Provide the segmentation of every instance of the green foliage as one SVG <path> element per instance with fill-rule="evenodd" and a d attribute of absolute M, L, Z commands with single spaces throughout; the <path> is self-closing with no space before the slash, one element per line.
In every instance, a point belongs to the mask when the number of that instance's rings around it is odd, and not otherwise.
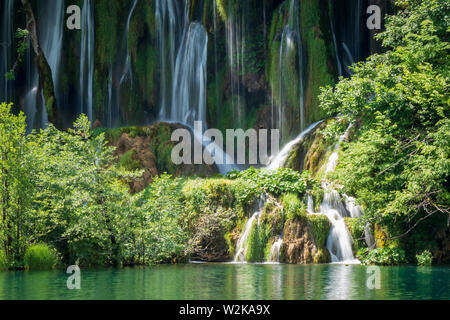
<path fill-rule="evenodd" d="M 180 220 L 183 209 L 181 198 L 182 179 L 174 179 L 169 175 L 165 174 L 155 178 L 154 182 L 134 199 L 134 205 L 137 209 L 136 214 L 131 217 L 128 221 L 131 225 L 133 232 L 130 240 L 127 245 L 126 256 L 130 263 L 152 264 L 161 263 L 173 263 L 181 260 L 187 240 L 185 230 L 180 223 Z"/>
<path fill-rule="evenodd" d="M 432 265 L 433 257 L 432 253 L 430 251 L 426 250 L 421 253 L 422 254 L 417 254 L 416 257 L 418 266 L 430 266 Z"/>
<path fill-rule="evenodd" d="M 46 270 L 54 268 L 58 262 L 58 255 L 55 249 L 51 248 L 45 244 L 36 244 L 28 247 L 25 253 L 24 259 L 25 267 L 30 270 Z"/>
<path fill-rule="evenodd" d="M 330 234 L 331 224 L 329 220 L 326 216 L 322 215 L 308 215 L 308 219 L 313 233 L 316 245 L 320 248 L 325 248 L 329 234 Z"/>
<path fill-rule="evenodd" d="M 359 250 L 357 255 L 361 262 L 366 265 L 381 265 L 390 266 L 399 265 L 407 262 L 406 260 L 405 251 L 397 248 L 379 248 L 372 250 L 366 248 Z"/>
<path fill-rule="evenodd" d="M 119 166 L 124 168 L 127 170 L 131 171 L 135 171 L 143 168 L 139 160 L 133 158 L 136 152 L 133 150 L 128 151 L 130 152 L 125 153 L 119 161 Z"/>
<path fill-rule="evenodd" d="M 10 81 L 15 80 L 15 74 L 18 68 L 21 64 L 26 53 L 26 52 L 29 48 L 28 40 L 29 32 L 27 29 L 22 29 L 18 28 L 15 36 L 19 41 L 17 49 L 17 60 L 13 67 L 10 71 L 5 74 L 5 78 Z"/>
<path fill-rule="evenodd" d="M 293 193 L 304 194 L 310 182 L 309 176 L 310 176 L 309 172 L 304 172 L 301 174 L 291 169 L 287 169 L 285 168 L 274 171 L 270 171 L 263 169 L 255 169 L 252 167 L 249 169 L 241 172 L 233 171 L 227 174 L 227 177 L 231 179 L 242 179 L 251 183 L 253 187 L 257 188 L 259 191 L 269 193 L 278 196 L 284 193 Z"/>
<path fill-rule="evenodd" d="M 305 206 L 302 201 L 301 202 L 297 194 L 289 193 L 284 195 L 283 195 L 281 199 L 281 202 L 284 208 L 284 213 L 286 220 L 292 220 L 304 218 L 306 217 L 306 213 Z"/>
<path fill-rule="evenodd" d="M 251 229 L 248 240 L 248 247 L 246 257 L 246 262 L 261 262 L 264 260 L 264 256 L 265 248 L 266 244 L 263 238 L 262 231 L 256 220 Z"/>
<path fill-rule="evenodd" d="M 322 108 L 330 115 L 343 115 L 357 124 L 358 131 L 351 142 L 343 145 L 338 168 L 334 177 L 340 185 L 344 185 L 344 192 L 355 196 L 365 209 L 366 220 L 383 226 L 389 239 L 400 237 L 409 258 L 416 254 L 415 247 L 406 245 L 412 237 L 424 248 L 432 246 L 434 232 L 447 228 L 448 215 L 450 211 L 450 195 L 447 184 L 450 171 L 450 105 L 448 97 L 450 86 L 448 79 L 450 69 L 448 33 L 450 21 L 444 13 L 449 11 L 449 2 L 436 0 L 425 1 L 415 0 L 408 2 L 406 9 L 387 19 L 386 31 L 378 35 L 386 49 L 385 53 L 371 56 L 367 61 L 355 66 L 355 74 L 349 79 L 342 80 L 333 88 L 324 89 L 320 98 Z"/>

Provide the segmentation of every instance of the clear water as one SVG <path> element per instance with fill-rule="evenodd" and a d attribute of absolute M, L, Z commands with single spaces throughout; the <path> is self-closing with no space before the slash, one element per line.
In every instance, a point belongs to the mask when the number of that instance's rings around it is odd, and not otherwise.
<path fill-rule="evenodd" d="M 106 299 L 157 300 L 202 300 L 259 299 L 266 300 L 341 299 L 364 300 L 370 299 L 387 300 L 404 299 L 408 300 L 425 299 L 450 299 L 450 267 L 439 267 L 423 268 L 406 266 L 402 267 L 381 267 L 381 290 L 369 290 L 366 285 L 369 275 L 366 266 L 325 265 L 281 265 L 190 264 L 186 265 L 162 266 L 155 267 L 93 270 L 82 270 L 82 289 L 78 291 L 71 291 L 66 288 L 67 276 L 64 271 L 38 272 L 0 272 L 0 300 L 11 299 L 24 299 L 28 300 L 45 299 L 84 299 L 101 300 Z"/>

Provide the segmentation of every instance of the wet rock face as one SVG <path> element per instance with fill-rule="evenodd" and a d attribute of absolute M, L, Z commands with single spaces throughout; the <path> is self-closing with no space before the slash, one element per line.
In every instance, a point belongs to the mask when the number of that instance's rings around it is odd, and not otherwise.
<path fill-rule="evenodd" d="M 284 232 L 283 245 L 281 251 L 281 262 L 291 264 L 302 264 L 323 263 L 327 263 L 331 261 L 330 254 L 326 248 L 320 248 L 316 245 L 311 232 L 306 221 L 298 220 L 290 220 L 286 222 Z"/>

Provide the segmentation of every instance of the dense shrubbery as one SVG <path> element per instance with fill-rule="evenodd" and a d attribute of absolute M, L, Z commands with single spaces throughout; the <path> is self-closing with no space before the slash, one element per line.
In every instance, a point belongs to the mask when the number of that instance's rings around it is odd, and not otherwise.
<path fill-rule="evenodd" d="M 231 179 L 242 179 L 252 184 L 252 188 L 254 188 L 261 192 L 266 192 L 278 196 L 287 193 L 295 193 L 302 194 L 306 192 L 308 186 L 311 182 L 309 172 L 300 173 L 291 169 L 280 169 L 273 171 L 250 168 L 250 169 L 241 172 L 235 171 L 230 172 L 227 177 Z"/>
<path fill-rule="evenodd" d="M 370 250 L 366 249 L 362 249 L 358 251 L 358 258 L 363 264 L 368 265 L 381 265 L 392 266 L 402 264 L 407 262 L 404 250 L 399 249 L 395 248 L 376 248 L 378 249 Z"/>
<path fill-rule="evenodd" d="M 351 78 L 340 81 L 335 88 L 324 89 L 321 98 L 321 106 L 331 115 L 344 115 L 356 124 L 357 130 L 351 142 L 342 146 L 341 158 L 337 171 L 333 176 L 344 188 L 344 192 L 355 196 L 365 208 L 365 221 L 382 226 L 386 231 L 388 239 L 396 239 L 399 246 L 407 251 L 408 259 L 413 260 L 418 248 L 432 248 L 437 251 L 439 246 L 435 241 L 436 234 L 448 227 L 450 200 L 448 181 L 450 174 L 450 112 L 448 96 L 450 88 L 449 78 L 450 68 L 448 33 L 450 21 L 446 15 L 450 8 L 448 1 L 430 0 L 413 0 L 406 3 L 405 9 L 398 14 L 387 19 L 386 31 L 378 35 L 388 52 L 370 57 L 367 61 L 357 65 Z"/>
<path fill-rule="evenodd" d="M 30 270 L 46 270 L 54 268 L 58 262 L 58 255 L 56 251 L 45 244 L 37 244 L 29 247 L 26 251 L 24 257 L 24 263 L 26 268 Z"/>

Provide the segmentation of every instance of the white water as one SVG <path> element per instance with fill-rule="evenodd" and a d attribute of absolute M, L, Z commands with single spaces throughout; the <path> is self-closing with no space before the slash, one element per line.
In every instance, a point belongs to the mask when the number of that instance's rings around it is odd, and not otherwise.
<path fill-rule="evenodd" d="M 184 35 L 182 45 L 177 57 L 172 87 L 172 103 L 169 118 L 172 121 L 177 121 L 192 126 L 195 121 L 202 121 L 205 125 L 206 121 L 206 85 L 207 49 L 208 37 L 204 27 L 200 24 L 195 22 L 190 24 L 188 30 Z"/>
<path fill-rule="evenodd" d="M 290 153 L 295 146 L 304 141 L 304 138 L 308 136 L 312 131 L 316 129 L 318 125 L 322 123 L 324 121 L 320 121 L 311 125 L 296 138 L 284 146 L 280 153 L 273 158 L 269 163 L 267 167 L 268 170 L 272 170 L 273 171 L 282 168 L 285 164 Z"/>
<path fill-rule="evenodd" d="M 346 226 L 344 218 L 349 216 L 344 204 L 338 192 L 334 190 L 327 190 L 323 202 L 320 207 L 320 214 L 326 215 L 332 225 L 327 242 L 327 247 L 331 255 L 333 263 L 358 264 L 359 262 L 353 255 L 352 247 L 353 241 L 349 232 Z"/>
<path fill-rule="evenodd" d="M 247 222 L 244 231 L 240 237 L 237 243 L 236 250 L 236 254 L 233 262 L 245 262 L 248 249 L 248 239 L 250 235 L 251 230 L 255 222 L 256 223 L 260 224 L 260 219 L 266 200 L 263 196 L 258 203 L 258 207 L 257 209 Z"/>
<path fill-rule="evenodd" d="M 278 263 L 280 262 L 280 252 L 283 242 L 283 241 L 282 237 L 278 237 L 280 238 L 275 242 L 274 242 L 272 246 L 271 251 L 269 258 L 269 262 L 273 262 Z"/>
<path fill-rule="evenodd" d="M 184 8 L 184 1 L 176 0 L 155 0 L 155 11 L 156 31 L 159 50 L 160 68 L 161 68 L 160 77 L 160 119 L 168 119 L 168 109 L 171 105 L 172 87 L 172 78 L 174 73 L 176 58 L 186 26 L 186 16 Z"/>
<path fill-rule="evenodd" d="M 133 79 L 131 61 L 131 59 L 128 40 L 128 36 L 131 19 L 135 10 L 138 0 L 134 0 L 132 7 L 128 16 L 125 30 L 125 34 L 126 50 L 126 56 L 124 68 L 120 81 L 120 85 L 122 85 L 126 80 L 130 80 L 132 85 Z"/>
<path fill-rule="evenodd" d="M 334 2 L 333 0 L 329 0 L 329 9 L 330 23 L 333 41 L 335 51 L 337 67 L 338 67 L 338 75 L 339 77 L 343 76 L 342 65 L 340 58 L 338 44 L 335 28 L 334 6 Z"/>
<path fill-rule="evenodd" d="M 0 38 L 0 54 L 1 52 L 0 61 L 0 101 L 10 102 L 13 97 L 13 82 L 5 80 L 5 75 L 11 68 L 13 64 L 14 45 L 13 38 L 13 18 L 14 0 L 4 0 L 2 10 L 3 12 L 1 25 Z"/>
<path fill-rule="evenodd" d="M 57 102 L 61 101 L 60 83 L 59 79 L 63 37 L 64 17 L 64 0 L 55 2 L 50 0 L 42 0 L 35 17 L 39 26 L 38 35 L 40 44 L 52 72 L 55 94 Z M 38 71 L 34 61 L 34 52 L 30 45 L 27 54 L 27 88 L 28 92 L 25 96 L 25 109 L 27 116 L 28 131 L 34 128 L 46 128 L 48 121 L 44 98 L 42 92 L 40 95 L 43 101 L 38 101 L 39 80 Z M 42 110 L 38 110 L 38 103 L 40 104 Z"/>
<path fill-rule="evenodd" d="M 299 61 L 298 62 L 299 94 L 300 126 L 300 131 L 304 130 L 305 121 L 304 114 L 304 88 L 303 81 L 304 77 L 303 62 L 303 50 L 300 23 L 300 9 L 298 0 L 290 0 L 288 16 L 289 14 L 288 22 L 284 27 L 281 39 L 279 61 L 279 72 L 278 79 L 279 83 L 278 112 L 278 127 L 281 131 L 283 128 L 283 123 L 285 123 L 287 114 L 284 110 L 284 106 L 286 103 L 285 98 L 288 93 L 283 90 L 284 84 L 283 86 L 285 76 L 283 72 L 286 59 L 294 53 L 297 53 Z M 292 72 L 290 69 L 288 72 Z"/>
<path fill-rule="evenodd" d="M 81 28 L 81 40 L 80 63 L 80 113 L 85 113 L 88 117 L 90 121 L 93 121 L 93 88 L 94 66 L 95 33 L 94 14 L 94 8 L 93 10 L 94 2 L 91 0 L 84 0 L 82 12 Z"/>

